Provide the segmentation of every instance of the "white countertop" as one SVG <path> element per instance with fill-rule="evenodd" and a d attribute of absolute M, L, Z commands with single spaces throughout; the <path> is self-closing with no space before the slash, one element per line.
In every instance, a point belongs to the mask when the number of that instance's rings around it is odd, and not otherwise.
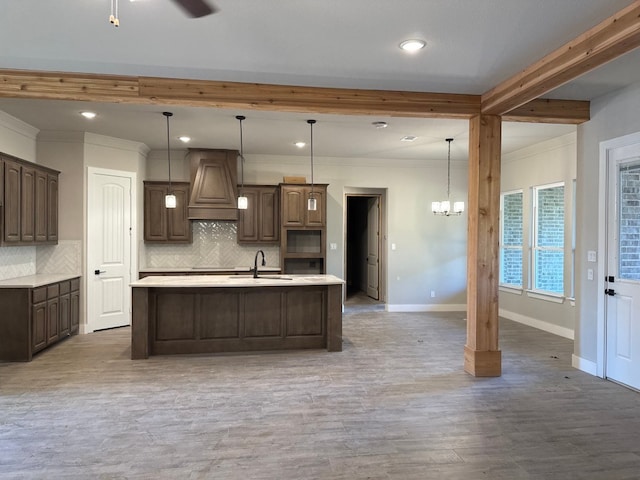
<path fill-rule="evenodd" d="M 199 266 L 195 267 L 161 267 L 143 268 L 138 271 L 141 273 L 173 273 L 171 272 L 179 273 L 188 272 L 186 273 L 201 272 L 249 272 L 252 267 L 247 266 L 245 267 L 218 267 Z M 259 266 L 259 272 L 280 272 L 280 267 Z"/>
<path fill-rule="evenodd" d="M 71 279 L 81 277 L 77 274 L 38 274 L 13 278 L 0 281 L 0 288 L 34 288 Z"/>
<path fill-rule="evenodd" d="M 345 281 L 333 275 L 284 275 L 264 274 L 260 273 L 259 278 L 255 279 L 252 275 L 200 275 L 178 276 L 149 276 L 131 283 L 130 286 L 138 287 L 231 287 L 300 286 L 344 284 Z"/>

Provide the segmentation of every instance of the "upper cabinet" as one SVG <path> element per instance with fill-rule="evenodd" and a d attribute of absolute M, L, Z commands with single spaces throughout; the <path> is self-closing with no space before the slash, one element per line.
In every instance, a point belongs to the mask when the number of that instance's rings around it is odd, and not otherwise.
<path fill-rule="evenodd" d="M 192 243 L 192 230 L 187 214 L 190 186 L 188 182 L 172 182 L 170 190 L 168 182 L 144 181 L 144 242 L 183 243 Z M 176 196 L 176 208 L 170 209 L 165 207 L 165 197 L 170 191 Z"/>
<path fill-rule="evenodd" d="M 3 245 L 23 245 L 56 244 L 58 239 L 58 178 L 59 172 L 51 169 L 2 154 L 0 158 L 0 180 L 2 184 L 0 191 L 0 201 L 2 205 L 2 214 L 0 220 L 2 234 L 0 240 Z"/>
<path fill-rule="evenodd" d="M 317 207 L 316 211 L 308 211 L 307 206 L 308 199 L 311 197 L 311 186 L 307 184 L 303 185 L 285 184 L 281 184 L 282 217 L 282 227 L 305 227 L 316 228 L 326 226 L 326 198 L 327 184 L 313 185 L 313 195 L 316 199 Z"/>
<path fill-rule="evenodd" d="M 280 238 L 279 207 L 279 191 L 277 186 L 245 185 L 242 189 L 241 193 L 248 198 L 248 208 L 245 210 L 238 210 L 238 243 L 278 243 Z"/>
<path fill-rule="evenodd" d="M 192 190 L 188 210 L 188 217 L 193 220 L 238 220 L 237 205 L 237 164 L 238 152 L 234 150 L 192 149 L 189 153 Z"/>

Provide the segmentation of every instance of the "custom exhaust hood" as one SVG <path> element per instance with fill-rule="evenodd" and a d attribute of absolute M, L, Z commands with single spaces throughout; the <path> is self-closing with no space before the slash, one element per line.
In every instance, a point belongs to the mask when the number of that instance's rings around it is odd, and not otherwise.
<path fill-rule="evenodd" d="M 191 193 L 188 209 L 188 216 L 190 220 L 217 220 L 236 221 L 238 217 L 237 208 L 237 165 L 238 151 L 234 150 L 204 149 L 189 149 Z"/>

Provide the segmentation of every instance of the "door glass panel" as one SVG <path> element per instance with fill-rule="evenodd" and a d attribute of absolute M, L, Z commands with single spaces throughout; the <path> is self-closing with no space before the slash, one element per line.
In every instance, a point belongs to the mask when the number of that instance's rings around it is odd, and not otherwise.
<path fill-rule="evenodd" d="M 619 184 L 618 193 L 618 203 L 619 207 L 618 214 L 618 275 L 619 279 L 640 281 L 640 161 L 620 165 L 618 175 Z"/>

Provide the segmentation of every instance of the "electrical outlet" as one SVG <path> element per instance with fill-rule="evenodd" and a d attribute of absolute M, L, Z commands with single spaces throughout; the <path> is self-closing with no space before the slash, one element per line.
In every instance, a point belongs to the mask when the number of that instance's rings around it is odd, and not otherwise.
<path fill-rule="evenodd" d="M 590 268 L 590 269 L 587 270 L 587 279 L 589 280 L 593 280 L 594 278 L 594 270 Z"/>
<path fill-rule="evenodd" d="M 431 290 L 430 294 L 431 298 L 435 298 L 436 297 L 436 293 L 435 290 Z"/>

